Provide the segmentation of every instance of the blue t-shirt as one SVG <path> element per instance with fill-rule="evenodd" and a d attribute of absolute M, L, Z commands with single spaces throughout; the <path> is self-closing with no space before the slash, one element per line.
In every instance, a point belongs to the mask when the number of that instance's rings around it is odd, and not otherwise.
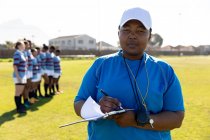
<path fill-rule="evenodd" d="M 27 69 L 28 71 L 32 71 L 33 69 L 32 62 L 33 56 L 31 52 L 31 50 L 25 50 L 25 53 L 24 51 L 27 61 Z"/>
<path fill-rule="evenodd" d="M 41 64 L 41 69 L 44 70 L 46 69 L 46 53 L 45 52 L 41 52 L 40 54 Z"/>
<path fill-rule="evenodd" d="M 162 111 L 183 111 L 184 109 L 182 93 L 180 83 L 171 66 L 165 62 L 161 60 L 144 53 L 142 60 L 133 60 L 125 59 L 135 76 L 138 70 L 138 72 L 136 80 L 141 91 L 142 96 L 145 97 L 146 92 L 148 83 L 149 82 L 148 94 L 145 99 L 146 104 L 149 111 L 154 114 L 158 113 Z M 101 57 L 97 59 L 87 72 L 84 77 L 80 88 L 78 94 L 75 98 L 75 102 L 81 100 L 86 100 L 90 96 L 97 102 L 101 99 L 103 95 L 101 94 L 99 89 L 102 89 L 107 92 L 110 96 L 118 99 L 122 104 L 122 108 L 132 108 L 137 110 L 138 106 L 136 101 L 136 97 L 134 93 L 125 63 L 122 54 L 122 50 L 117 53 Z M 88 127 L 88 136 L 90 140 L 114 140 L 118 139 L 123 140 L 170 140 L 171 138 L 170 131 L 158 131 L 148 130 L 132 127 L 120 127 L 115 121 L 111 120 L 101 120 L 97 121 L 93 121 L 89 122 Z M 140 70 L 137 69 L 140 63 Z M 148 73 L 148 79 L 147 76 L 146 70 Z"/>
<path fill-rule="evenodd" d="M 38 65 L 38 69 L 37 72 L 41 74 L 41 65 L 42 61 L 39 53 L 36 57 Z"/>
<path fill-rule="evenodd" d="M 27 65 L 26 60 L 24 53 L 24 52 L 19 51 L 21 50 L 16 50 L 13 56 L 13 61 L 14 59 L 13 64 L 14 65 L 16 65 L 18 72 L 19 76 L 22 78 L 26 76 Z M 16 75 L 14 71 L 13 73 L 13 77 L 16 77 Z"/>
<path fill-rule="evenodd" d="M 60 57 L 59 56 L 55 56 L 53 59 L 54 65 L 54 73 L 61 73 L 60 61 Z"/>
<path fill-rule="evenodd" d="M 54 71 L 54 66 L 53 59 L 55 55 L 54 54 L 54 53 L 47 52 L 46 55 L 46 70 Z"/>
<path fill-rule="evenodd" d="M 33 73 L 32 80 L 37 78 L 38 76 L 38 62 L 36 57 L 35 57 L 31 59 L 32 61 L 32 67 L 33 69 L 32 68 Z"/>

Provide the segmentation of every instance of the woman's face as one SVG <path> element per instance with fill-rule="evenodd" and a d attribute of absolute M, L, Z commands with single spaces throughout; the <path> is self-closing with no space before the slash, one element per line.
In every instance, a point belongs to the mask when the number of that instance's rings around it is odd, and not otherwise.
<path fill-rule="evenodd" d="M 22 43 L 18 46 L 18 48 L 20 51 L 24 51 L 25 50 L 25 46 L 24 42 L 20 42 Z"/>
<path fill-rule="evenodd" d="M 130 20 L 121 27 L 119 31 L 119 37 L 120 45 L 123 51 L 125 57 L 128 58 L 133 59 L 138 58 L 138 59 L 142 56 L 144 51 L 146 48 L 150 38 L 150 31 L 146 29 L 142 23 L 136 20 Z"/>
<path fill-rule="evenodd" d="M 33 52 L 32 51 L 32 55 L 35 57 L 36 57 L 38 53 L 37 50 Z"/>

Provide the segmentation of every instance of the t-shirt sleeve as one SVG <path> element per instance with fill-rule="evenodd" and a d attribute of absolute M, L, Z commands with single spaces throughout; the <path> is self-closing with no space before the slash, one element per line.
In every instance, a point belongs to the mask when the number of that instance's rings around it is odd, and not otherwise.
<path fill-rule="evenodd" d="M 19 65 L 20 61 L 20 55 L 17 53 L 15 53 L 13 57 L 14 61 L 13 60 L 13 65 Z"/>
<path fill-rule="evenodd" d="M 81 100 L 85 100 L 90 96 L 94 99 L 96 98 L 97 88 L 98 79 L 97 74 L 98 68 L 100 65 L 100 61 L 98 58 L 89 69 L 86 73 L 83 79 L 77 95 L 75 98 L 74 102 L 80 101 Z"/>
<path fill-rule="evenodd" d="M 179 81 L 173 69 L 169 66 L 167 80 L 168 84 L 165 94 L 164 92 L 163 101 L 163 110 L 172 111 L 184 111 L 184 105 L 182 93 L 181 86 Z"/>

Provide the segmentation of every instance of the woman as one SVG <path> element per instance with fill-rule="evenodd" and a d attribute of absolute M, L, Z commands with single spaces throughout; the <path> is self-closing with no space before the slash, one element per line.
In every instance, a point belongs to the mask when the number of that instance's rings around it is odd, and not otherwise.
<path fill-rule="evenodd" d="M 31 92 L 29 92 L 29 95 L 30 101 L 32 104 L 36 102 L 37 100 L 38 102 L 37 96 L 37 92 L 36 94 L 37 88 L 41 78 L 38 72 L 39 68 L 37 58 L 36 59 L 37 54 L 37 50 L 35 49 L 31 49 L 31 52 L 33 56 L 32 61 L 32 69 L 33 67 L 32 72 L 33 70 L 31 81 L 32 83 Z"/>
<path fill-rule="evenodd" d="M 48 50 L 46 53 L 46 70 L 49 82 L 48 84 L 49 90 L 50 95 L 52 96 L 55 94 L 54 91 L 55 93 L 53 83 L 54 67 L 54 64 L 53 59 L 55 55 L 54 53 L 55 49 L 55 48 L 54 46 L 50 46 L 49 52 Z"/>
<path fill-rule="evenodd" d="M 167 63 L 146 53 L 145 51 L 151 37 L 152 28 L 150 12 L 141 8 L 135 7 L 125 11 L 122 16 L 119 26 L 118 34 L 121 50 L 116 53 L 100 57 L 96 60 L 87 72 L 84 78 L 74 102 L 76 115 L 82 116 L 80 112 L 85 101 L 91 96 L 95 101 L 99 103 L 101 111 L 105 113 L 117 110 L 121 107 L 127 109 L 134 109 L 134 111 L 130 111 L 112 116 L 112 118 L 98 120 L 96 121 L 90 121 L 88 125 L 88 132 L 89 140 L 93 140 L 97 139 L 104 140 L 114 140 L 118 139 L 129 140 L 171 140 L 170 130 L 181 127 L 184 116 L 184 103 L 180 83 L 172 67 Z M 102 91 L 107 92 L 106 96 Z"/>
<path fill-rule="evenodd" d="M 53 79 L 54 83 L 54 85 L 55 85 L 57 90 L 56 94 L 63 93 L 63 91 L 60 91 L 59 88 L 59 81 L 61 74 L 62 70 L 61 72 L 60 59 L 61 61 L 59 54 L 60 56 L 60 50 L 56 50 L 55 53 L 55 57 L 53 58 L 54 66 L 54 73 L 53 77 L 54 81 Z"/>
<path fill-rule="evenodd" d="M 19 41 L 15 44 L 15 48 L 16 50 L 13 57 L 13 69 L 14 67 L 13 77 L 15 85 L 15 101 L 17 112 L 18 113 L 26 113 L 26 110 L 24 106 L 21 102 L 21 97 L 22 95 L 27 81 L 26 74 L 27 67 L 26 66 L 26 59 L 24 54 L 25 46 L 24 42 L 23 41 Z"/>

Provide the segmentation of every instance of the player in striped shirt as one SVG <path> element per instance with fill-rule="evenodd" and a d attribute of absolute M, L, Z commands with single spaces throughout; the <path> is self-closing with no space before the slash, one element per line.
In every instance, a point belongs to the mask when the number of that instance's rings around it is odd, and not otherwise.
<path fill-rule="evenodd" d="M 50 97 L 49 93 L 48 95 L 49 80 L 47 73 L 46 64 L 47 64 L 47 60 L 46 55 L 48 51 L 48 46 L 44 44 L 43 45 L 42 52 L 40 54 L 41 62 L 41 66 L 42 76 L 44 80 L 44 87 L 45 93 L 45 97 Z"/>
<path fill-rule="evenodd" d="M 32 83 L 32 88 L 30 93 L 29 94 L 30 102 L 32 103 L 36 103 L 34 102 L 38 101 L 36 92 L 37 90 L 38 85 L 41 79 L 41 76 L 39 72 L 39 66 L 38 61 L 36 55 L 37 57 L 37 50 L 35 49 L 31 49 L 32 55 L 33 55 L 32 62 L 32 67 L 33 75 L 31 79 Z"/>
<path fill-rule="evenodd" d="M 38 85 L 37 86 L 37 90 L 39 93 L 39 97 L 43 97 L 43 94 L 42 96 L 40 86 L 41 82 L 42 74 L 41 66 L 42 62 L 41 58 L 40 49 L 39 47 L 36 47 L 37 53 L 36 60 L 37 58 L 38 66 L 38 78 L 40 79 Z"/>
<path fill-rule="evenodd" d="M 23 97 L 24 95 L 24 104 L 26 108 L 29 108 L 30 107 L 29 96 L 30 92 L 32 92 L 32 85 L 31 81 L 32 75 L 32 62 L 33 56 L 31 52 L 31 49 L 32 45 L 30 40 L 28 40 L 24 39 L 24 43 L 26 47 L 25 52 L 24 51 L 27 61 L 27 81 L 26 88 L 25 86 Z"/>
<path fill-rule="evenodd" d="M 15 99 L 16 108 L 18 113 L 26 113 L 26 110 L 24 106 L 21 102 L 21 97 L 23 93 L 26 83 L 27 78 L 26 75 L 26 69 L 27 71 L 26 64 L 27 66 L 25 55 L 24 56 L 25 45 L 23 41 L 18 41 L 15 46 L 16 51 L 15 52 L 13 58 L 13 69 L 14 67 L 13 77 L 15 85 L 15 94 L 14 101 Z"/>
<path fill-rule="evenodd" d="M 56 85 L 56 90 L 57 90 L 56 94 L 62 93 L 63 92 L 59 90 L 59 80 L 62 72 L 61 69 L 60 62 L 61 60 L 59 54 L 60 56 L 60 50 L 56 50 L 55 53 L 55 57 L 53 58 L 54 66 L 54 76 L 53 74 L 54 82 L 55 87 Z"/>
<path fill-rule="evenodd" d="M 54 70 L 54 66 L 53 59 L 55 55 L 54 53 L 55 49 L 55 47 L 53 46 L 51 46 L 49 52 L 46 53 L 46 68 L 49 81 L 49 91 L 50 95 L 54 95 L 55 94 L 54 89 L 53 80 Z"/>

